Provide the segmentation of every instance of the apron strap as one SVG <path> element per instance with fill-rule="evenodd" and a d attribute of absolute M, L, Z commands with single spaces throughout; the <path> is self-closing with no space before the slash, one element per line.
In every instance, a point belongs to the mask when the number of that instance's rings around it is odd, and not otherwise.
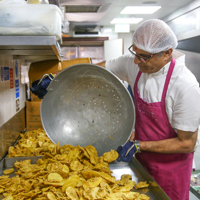
<path fill-rule="evenodd" d="M 165 102 L 165 99 L 168 87 L 172 73 L 176 62 L 175 58 L 172 58 L 169 68 L 165 83 L 162 95 L 161 101 L 164 102 Z"/>
<path fill-rule="evenodd" d="M 142 73 L 143 72 L 139 71 L 136 78 L 134 86 L 133 90 L 134 88 L 134 96 L 136 93 L 140 94 L 138 93 L 137 84 Z"/>

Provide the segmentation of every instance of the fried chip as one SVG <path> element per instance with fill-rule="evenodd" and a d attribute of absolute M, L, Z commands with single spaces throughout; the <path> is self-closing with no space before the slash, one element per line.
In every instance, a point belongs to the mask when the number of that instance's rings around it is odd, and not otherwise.
<path fill-rule="evenodd" d="M 57 173 L 50 173 L 48 176 L 48 181 L 51 182 L 58 182 L 59 183 L 63 181 L 63 179 L 61 175 Z"/>
<path fill-rule="evenodd" d="M 53 172 L 62 171 L 63 167 L 63 163 L 62 165 L 61 163 L 56 161 L 56 162 L 51 163 L 51 161 L 47 166 L 47 170 Z"/>
<path fill-rule="evenodd" d="M 47 194 L 47 198 L 50 200 L 56 200 L 56 196 L 51 192 L 48 192 Z"/>
<path fill-rule="evenodd" d="M 99 163 L 93 167 L 94 170 L 101 171 L 106 173 L 111 174 L 112 172 L 108 166 L 106 166 L 102 163 Z"/>
<path fill-rule="evenodd" d="M 70 169 L 73 171 L 81 171 L 83 169 L 83 165 L 77 160 L 73 160 L 70 165 Z"/>
<path fill-rule="evenodd" d="M 63 165 L 63 167 L 61 171 L 58 171 L 59 174 L 64 178 L 65 178 L 69 175 L 69 171 L 70 171 L 68 166 L 67 165 Z"/>
<path fill-rule="evenodd" d="M 111 183 L 115 183 L 116 182 L 116 178 L 109 175 L 104 172 L 100 172 L 102 178 L 106 179 L 107 181 Z"/>
<path fill-rule="evenodd" d="M 90 156 L 86 150 L 82 147 L 78 145 L 78 146 L 83 153 L 85 157 L 89 159 L 90 157 Z"/>
<path fill-rule="evenodd" d="M 60 186 L 61 187 L 65 184 L 66 180 L 64 179 L 63 181 L 59 182 L 52 182 L 44 181 L 44 185 L 55 186 L 55 187 Z"/>
<path fill-rule="evenodd" d="M 129 180 L 122 186 L 121 186 L 117 184 L 114 186 L 112 190 L 114 193 L 119 192 L 127 192 L 133 189 L 136 184 L 136 182 L 131 180 Z"/>
<path fill-rule="evenodd" d="M 3 193 L 4 192 L 4 188 L 0 188 L 0 193 Z"/>
<path fill-rule="evenodd" d="M 139 182 L 137 185 L 136 183 L 135 189 L 145 188 L 149 186 L 149 185 L 146 181 L 144 182 Z"/>
<path fill-rule="evenodd" d="M 71 187 L 77 187 L 75 186 L 79 183 L 80 179 L 78 175 L 74 175 L 74 176 L 69 177 L 66 181 L 62 187 L 62 191 L 65 192 L 66 188 Z"/>
<path fill-rule="evenodd" d="M 100 177 L 96 177 L 89 179 L 83 184 L 83 188 L 86 189 L 88 187 L 95 187 L 100 186 L 98 185 L 102 182 L 102 178 Z"/>
<path fill-rule="evenodd" d="M 11 195 L 13 194 L 7 193 L 9 194 L 4 194 L 5 196 L 6 197 L 1 200 L 14 200 L 13 196 Z"/>
<path fill-rule="evenodd" d="M 91 163 L 96 165 L 99 161 L 98 155 L 96 150 L 95 147 L 91 146 L 93 145 L 89 145 L 85 147 L 85 149 L 89 155 L 91 157 L 89 158 Z"/>
<path fill-rule="evenodd" d="M 82 159 L 83 166 L 84 165 L 89 167 L 87 168 L 93 169 L 94 166 L 87 160 L 86 159 Z"/>
<path fill-rule="evenodd" d="M 98 199 L 99 197 L 98 193 L 100 188 L 99 187 L 91 188 L 90 189 L 89 187 L 85 189 L 83 193 L 84 197 L 87 199 L 93 200 L 94 199 Z"/>
<path fill-rule="evenodd" d="M 89 179 L 95 177 L 99 177 L 102 175 L 100 173 L 92 170 L 85 170 L 81 172 L 82 176 L 87 179 Z"/>
<path fill-rule="evenodd" d="M 76 191 L 73 187 L 69 187 L 65 189 L 67 190 L 65 191 L 68 197 L 72 200 L 79 200 L 79 198 Z"/>
<path fill-rule="evenodd" d="M 117 151 L 113 150 L 109 151 L 111 152 L 107 152 L 103 154 L 103 160 L 109 163 L 113 162 L 114 161 L 118 158 L 119 155 Z"/>
<path fill-rule="evenodd" d="M 151 198 L 149 197 L 148 196 L 144 194 L 140 194 L 135 200 L 149 200 Z"/>
<path fill-rule="evenodd" d="M 7 169 L 3 171 L 4 176 L 5 175 L 10 174 L 14 172 L 14 168 L 9 168 L 11 169 Z"/>
<path fill-rule="evenodd" d="M 83 187 L 83 185 L 87 182 L 84 178 L 80 177 L 78 184 L 76 186 L 77 188 L 82 187 Z"/>
<path fill-rule="evenodd" d="M 121 179 L 116 182 L 117 185 L 122 186 L 126 185 L 129 181 L 130 180 L 132 180 L 132 176 L 127 174 L 125 174 L 121 176 Z M 134 184 L 135 185 L 136 185 L 135 181 Z"/>

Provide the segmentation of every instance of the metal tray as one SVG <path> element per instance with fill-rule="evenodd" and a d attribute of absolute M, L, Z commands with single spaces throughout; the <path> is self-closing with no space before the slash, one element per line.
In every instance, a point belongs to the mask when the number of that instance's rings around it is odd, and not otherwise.
<path fill-rule="evenodd" d="M 150 197 L 150 200 L 170 200 L 170 199 L 157 183 L 155 181 L 151 176 L 135 158 L 132 158 L 131 162 L 127 163 L 121 162 L 120 163 L 116 161 L 109 164 L 110 169 L 114 172 L 113 173 L 112 175 L 116 177 L 117 180 L 119 180 L 123 174 L 128 174 L 132 175 L 132 180 L 133 180 L 137 183 L 141 181 L 146 181 L 151 185 L 147 188 L 146 188 L 138 190 L 133 190 L 144 194 L 145 194 Z M 34 164 L 36 163 L 38 159 L 42 157 L 43 156 L 37 156 L 33 157 L 25 157 L 7 158 L 3 159 L 0 163 L 0 176 L 3 175 L 3 170 L 13 167 L 14 163 L 21 160 L 31 159 L 31 163 Z M 8 176 L 11 177 L 15 176 L 14 171 L 13 173 Z M 0 196 L 0 200 L 3 199 L 3 195 L 1 193 Z"/>
<path fill-rule="evenodd" d="M 125 143 L 128 139 L 134 126 L 135 118 L 135 111 L 131 96 L 122 82 L 113 74 L 107 70 L 99 66 L 91 64 L 76 64 L 65 69 L 56 76 L 50 84 L 48 88 L 48 93 L 45 95 L 41 105 L 41 120 L 46 133 L 53 143 L 57 143 L 59 140 L 61 147 L 65 144 L 70 144 L 74 146 L 79 145 L 83 147 L 89 145 L 93 145 L 97 150 L 99 156 L 103 155 L 104 152 L 108 152 L 112 149 L 116 149 L 120 145 Z"/>

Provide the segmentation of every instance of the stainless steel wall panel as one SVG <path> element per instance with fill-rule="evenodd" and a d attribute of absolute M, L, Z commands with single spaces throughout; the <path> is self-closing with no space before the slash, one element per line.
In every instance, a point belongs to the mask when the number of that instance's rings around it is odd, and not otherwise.
<path fill-rule="evenodd" d="M 19 135 L 19 134 L 23 132 L 25 128 L 25 108 L 24 108 L 15 115 L 8 121 L 3 125 L 0 128 L 0 161 L 3 157 L 7 152 L 9 147 L 10 146 L 15 142 Z"/>
<path fill-rule="evenodd" d="M 178 42 L 178 46 L 177 48 L 179 49 L 193 52 L 200 53 L 200 47 L 199 49 L 200 45 L 200 36 L 196 36 L 198 37 L 189 38 L 191 39 L 182 40 Z"/>
<path fill-rule="evenodd" d="M 195 76 L 196 77 L 198 82 L 200 83 L 200 54 L 198 53 L 188 51 L 177 49 L 179 51 L 185 54 L 186 55 L 185 59 L 186 61 L 186 65 L 189 70 L 191 70 L 191 71 Z"/>
<path fill-rule="evenodd" d="M 21 61 L 19 60 L 13 59 L 13 56 L 5 55 L 1 55 L 0 58 L 0 100 L 1 104 L 0 109 L 0 161 L 8 150 L 9 146 L 13 144 L 19 135 L 25 128 L 25 107 L 26 95 L 25 84 L 21 84 Z"/>

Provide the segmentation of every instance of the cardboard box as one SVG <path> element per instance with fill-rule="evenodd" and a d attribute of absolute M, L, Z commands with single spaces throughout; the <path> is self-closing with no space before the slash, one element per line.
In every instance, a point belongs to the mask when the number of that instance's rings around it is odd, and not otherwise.
<path fill-rule="evenodd" d="M 78 59 L 65 60 L 61 62 L 60 62 L 57 60 L 49 60 L 37 62 L 31 63 L 29 70 L 29 83 L 31 88 L 33 82 L 39 79 L 41 79 L 44 74 L 48 74 L 61 71 L 61 70 L 66 68 L 72 65 L 84 63 L 91 63 L 90 60 L 90 58 L 76 58 Z M 31 101 L 41 101 L 37 96 L 32 93 L 31 94 Z"/>
<path fill-rule="evenodd" d="M 29 130 L 34 130 L 39 128 L 43 128 L 40 116 L 40 110 L 41 102 L 39 101 L 29 102 L 31 101 L 26 101 L 26 129 Z"/>
<path fill-rule="evenodd" d="M 39 79 L 41 79 L 44 74 L 49 74 L 54 72 L 58 72 L 62 70 L 62 68 L 61 63 L 57 60 L 46 60 L 48 61 L 43 61 L 31 63 L 28 74 L 29 76 L 29 86 L 31 87 L 33 82 Z M 37 96 L 32 93 L 30 93 L 31 99 L 31 101 L 41 101 Z"/>
<path fill-rule="evenodd" d="M 72 65 L 84 63 L 91 63 L 90 58 L 76 58 L 78 59 L 64 60 L 62 63 L 61 61 L 62 69 L 64 69 Z"/>

